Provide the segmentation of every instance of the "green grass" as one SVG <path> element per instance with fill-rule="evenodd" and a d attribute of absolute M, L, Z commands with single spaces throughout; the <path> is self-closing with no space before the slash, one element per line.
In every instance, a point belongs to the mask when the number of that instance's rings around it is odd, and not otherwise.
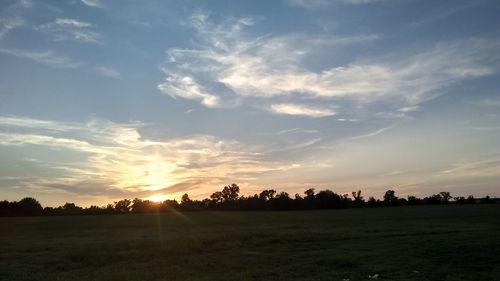
<path fill-rule="evenodd" d="M 478 205 L 474 206 L 436 206 L 316 211 L 268 212 L 196 212 L 179 214 L 52 217 L 0 218 L 0 280 L 198 280 L 369 280 L 367 276 L 378 272 L 380 280 L 500 280 L 500 205 Z"/>

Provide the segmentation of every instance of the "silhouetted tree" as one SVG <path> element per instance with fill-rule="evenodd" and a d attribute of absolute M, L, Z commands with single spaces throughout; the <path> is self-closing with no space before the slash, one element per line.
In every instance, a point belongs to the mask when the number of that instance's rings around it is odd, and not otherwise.
<path fill-rule="evenodd" d="M 117 213 L 126 213 L 130 212 L 132 201 L 128 199 L 125 199 L 114 202 L 114 208 Z"/>
<path fill-rule="evenodd" d="M 190 199 L 188 194 L 184 194 L 181 198 L 181 206 L 183 210 L 191 210 L 195 209 L 195 207 L 193 203 L 193 200 Z"/>
<path fill-rule="evenodd" d="M 223 201 L 226 202 L 233 202 L 237 200 L 239 196 L 239 192 L 240 190 L 239 186 L 235 184 L 230 184 L 232 185 L 225 186 L 223 189 L 221 193 L 222 193 Z"/>
<path fill-rule="evenodd" d="M 467 202 L 465 197 L 461 196 L 456 197 L 454 199 L 455 203 L 460 204 L 466 204 L 466 202 Z"/>
<path fill-rule="evenodd" d="M 223 202 L 224 200 L 224 198 L 222 192 L 218 191 L 216 192 L 214 192 L 210 197 L 210 198 L 214 204 L 218 204 Z"/>
<path fill-rule="evenodd" d="M 262 201 L 267 201 L 274 198 L 275 194 L 276 194 L 276 190 L 272 189 L 267 189 L 269 190 L 263 190 L 259 195 L 259 199 L 264 200 Z"/>
<path fill-rule="evenodd" d="M 398 198 L 395 194 L 395 191 L 393 190 L 389 190 L 385 192 L 384 197 L 384 203 L 387 205 L 396 205 Z"/>
<path fill-rule="evenodd" d="M 408 196 L 407 199 L 408 204 L 411 205 L 417 205 L 421 203 L 421 199 L 418 198 L 414 196 Z"/>
<path fill-rule="evenodd" d="M 361 194 L 361 190 L 356 191 L 358 192 L 353 191 L 352 193 L 353 201 L 354 206 L 359 207 L 363 205 L 364 201 L 363 196 Z"/>
<path fill-rule="evenodd" d="M 378 201 L 373 197 L 369 197 L 368 201 L 367 202 L 368 206 L 371 207 L 377 207 L 378 205 Z"/>
<path fill-rule="evenodd" d="M 28 216 L 36 215 L 40 215 L 43 209 L 40 203 L 35 199 L 30 197 L 26 197 L 26 198 L 21 199 L 17 204 L 21 215 L 30 215 Z"/>
<path fill-rule="evenodd" d="M 434 205 L 443 203 L 443 199 L 441 195 L 442 194 L 435 194 L 428 197 L 425 197 L 423 200 L 425 204 L 430 204 Z"/>
<path fill-rule="evenodd" d="M 316 207 L 321 209 L 325 209 L 340 208 L 344 207 L 343 202 L 343 197 L 330 190 L 326 189 L 328 190 L 323 190 L 318 192 L 315 196 L 316 202 Z"/>
<path fill-rule="evenodd" d="M 491 199 L 489 195 L 488 195 L 485 197 L 480 199 L 480 203 L 483 204 L 491 204 L 495 203 L 495 201 Z"/>
<path fill-rule="evenodd" d="M 469 204 L 475 204 L 476 202 L 476 201 L 473 195 L 469 195 L 466 200 L 466 203 Z"/>
<path fill-rule="evenodd" d="M 315 190 L 314 188 L 310 188 L 305 191 L 304 192 L 305 196 L 306 194 L 306 199 L 309 199 L 314 198 L 315 194 Z"/>
<path fill-rule="evenodd" d="M 184 194 L 181 198 L 181 203 L 182 205 L 186 204 L 190 204 L 192 201 L 189 197 L 189 195 L 188 194 Z"/>
<path fill-rule="evenodd" d="M 439 194 L 441 197 L 441 201 L 446 204 L 449 203 L 449 202 L 452 198 L 451 194 L 449 193 L 451 192 L 440 192 Z"/>
<path fill-rule="evenodd" d="M 177 201 L 175 200 L 165 200 L 165 201 L 158 203 L 158 211 L 163 212 L 168 212 L 175 211 L 179 210 L 179 205 Z"/>
<path fill-rule="evenodd" d="M 280 193 L 275 196 L 277 197 L 272 198 L 270 201 L 273 209 L 282 210 L 286 210 L 291 209 L 292 204 L 292 200 L 287 192 L 280 192 Z"/>

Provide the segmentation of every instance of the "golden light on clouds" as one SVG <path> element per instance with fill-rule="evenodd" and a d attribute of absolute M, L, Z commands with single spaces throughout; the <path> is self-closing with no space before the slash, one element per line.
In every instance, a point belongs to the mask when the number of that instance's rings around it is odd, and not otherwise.
<path fill-rule="evenodd" d="M 256 148 L 233 140 L 223 139 L 207 135 L 196 135 L 179 138 L 147 138 L 141 134 L 140 129 L 148 125 L 140 123 L 119 124 L 103 120 L 95 120 L 85 123 L 77 123 L 46 121 L 27 118 L 0 118 L 0 123 L 14 129 L 18 128 L 20 132 L 4 133 L 0 135 L 0 144 L 8 146 L 36 146 L 50 154 L 53 149 L 66 153 L 78 155 L 68 164 L 57 163 L 48 157 L 34 161 L 33 164 L 41 163 L 47 173 L 42 179 L 34 179 L 29 182 L 29 188 L 35 189 L 39 192 L 50 192 L 59 191 L 63 193 L 84 194 L 88 197 L 117 199 L 138 197 L 159 200 L 168 196 L 173 199 L 189 191 L 192 196 L 200 195 L 204 196 L 219 187 L 237 181 L 254 181 L 258 175 L 266 172 L 290 169 L 291 165 L 263 158 L 263 154 Z M 31 128 L 33 132 L 29 134 L 22 133 L 24 128 Z"/>

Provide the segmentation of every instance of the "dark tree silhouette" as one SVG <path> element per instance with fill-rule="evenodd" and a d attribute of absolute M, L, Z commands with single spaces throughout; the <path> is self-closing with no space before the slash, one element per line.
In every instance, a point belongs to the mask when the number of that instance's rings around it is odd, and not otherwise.
<path fill-rule="evenodd" d="M 221 194 L 222 192 L 223 201 L 226 202 L 233 202 L 237 200 L 239 196 L 240 189 L 238 185 L 234 184 L 230 184 L 232 185 L 225 186 L 222 191 Z"/>
<path fill-rule="evenodd" d="M 452 195 L 451 197 L 450 192 L 440 192 L 441 199 L 443 203 L 450 203 L 448 202 L 452 199 Z"/>
<path fill-rule="evenodd" d="M 361 206 L 364 202 L 363 196 L 360 194 L 362 193 L 361 190 L 356 191 L 358 192 L 353 191 L 352 193 L 353 201 L 354 206 L 358 206 L 357 207 Z"/>
<path fill-rule="evenodd" d="M 0 201 L 0 216 L 60 215 L 91 215 L 137 213 L 148 213 L 177 211 L 214 210 L 281 210 L 326 209 L 374 207 L 385 206 L 398 206 L 432 204 L 487 204 L 498 203 L 499 199 L 493 199 L 488 196 L 476 200 L 471 194 L 466 198 L 459 196 L 453 198 L 449 192 L 441 192 L 421 199 L 414 196 L 409 196 L 405 199 L 396 197 L 394 190 L 385 191 L 383 203 L 371 196 L 366 203 L 363 199 L 361 190 L 351 193 L 352 200 L 348 194 L 338 194 L 328 189 L 315 192 L 314 188 L 309 188 L 304 192 L 305 198 L 296 193 L 292 199 L 287 192 L 277 192 L 273 189 L 267 189 L 258 194 L 251 196 L 239 196 L 240 189 L 238 185 L 232 184 L 223 187 L 221 191 L 214 192 L 209 199 L 197 200 L 190 199 L 188 193 L 182 196 L 180 205 L 176 200 L 166 200 L 162 202 L 156 202 L 136 198 L 132 200 L 124 199 L 101 207 L 93 205 L 86 208 L 80 207 L 73 203 L 67 203 L 56 208 L 50 207 L 42 208 L 41 204 L 34 198 L 24 198 L 17 202 Z"/>
<path fill-rule="evenodd" d="M 40 203 L 35 199 L 30 197 L 28 197 L 21 199 L 18 203 L 18 207 L 22 215 L 36 215 L 40 214 L 43 209 Z"/>
<path fill-rule="evenodd" d="M 210 196 L 210 200 L 211 199 L 213 203 L 218 204 L 224 202 L 224 198 L 222 192 L 218 191 L 216 192 L 215 192 Z"/>
<path fill-rule="evenodd" d="M 393 190 L 387 190 L 384 195 L 384 203 L 387 205 L 396 205 L 397 203 L 398 197 L 395 195 L 395 191 Z"/>
<path fill-rule="evenodd" d="M 130 212 L 132 201 L 128 199 L 124 199 L 116 202 L 114 202 L 114 208 L 117 213 L 126 213 Z"/>
<path fill-rule="evenodd" d="M 272 189 L 267 189 L 269 190 L 263 190 L 259 195 L 259 199 L 264 200 L 262 201 L 267 201 L 273 199 L 276 193 L 276 190 Z"/>

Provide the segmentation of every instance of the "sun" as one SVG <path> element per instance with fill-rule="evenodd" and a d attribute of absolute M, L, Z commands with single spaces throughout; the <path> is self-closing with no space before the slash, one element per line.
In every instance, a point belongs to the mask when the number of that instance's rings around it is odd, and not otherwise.
<path fill-rule="evenodd" d="M 155 195 L 151 196 L 145 199 L 148 200 L 155 202 L 162 202 L 169 199 L 167 195 Z"/>

